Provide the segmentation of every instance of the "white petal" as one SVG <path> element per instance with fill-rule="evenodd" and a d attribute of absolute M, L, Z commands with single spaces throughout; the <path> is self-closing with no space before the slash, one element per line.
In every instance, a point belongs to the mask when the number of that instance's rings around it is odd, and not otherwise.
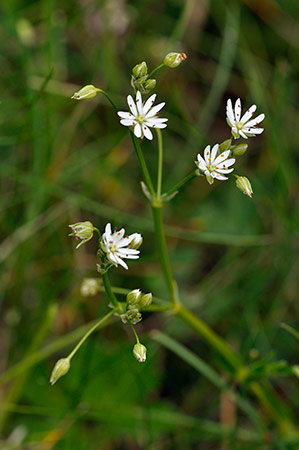
<path fill-rule="evenodd" d="M 113 236 L 114 238 L 114 242 L 117 243 L 122 239 L 125 233 L 125 229 L 123 227 L 121 230 L 114 232 Z"/>
<path fill-rule="evenodd" d="M 215 172 L 215 178 L 219 180 L 227 180 L 228 178 Z"/>
<path fill-rule="evenodd" d="M 141 127 L 139 123 L 136 123 L 134 129 L 134 133 L 137 138 L 140 138 L 142 135 Z"/>
<path fill-rule="evenodd" d="M 217 144 L 212 147 L 211 156 L 211 161 L 213 162 L 215 160 L 217 153 L 219 149 L 219 145 Z"/>
<path fill-rule="evenodd" d="M 111 224 L 109 223 L 107 223 L 105 229 L 105 234 L 107 239 L 109 239 L 109 237 L 112 233 L 111 228 Z"/>
<path fill-rule="evenodd" d="M 117 113 L 119 116 L 120 117 L 124 119 L 128 119 L 133 118 L 133 115 L 129 112 L 118 111 Z"/>
<path fill-rule="evenodd" d="M 204 156 L 206 164 L 210 164 L 211 158 L 210 153 L 210 149 L 211 149 L 210 145 L 209 145 L 205 147 L 204 152 Z"/>
<path fill-rule="evenodd" d="M 128 270 L 128 266 L 127 265 L 121 258 L 116 255 L 115 256 L 116 260 L 118 264 L 125 268 L 127 270 Z"/>
<path fill-rule="evenodd" d="M 228 159 L 216 166 L 222 169 L 223 168 L 228 167 L 234 164 L 236 160 L 235 158 L 230 158 L 232 159 Z"/>
<path fill-rule="evenodd" d="M 163 102 L 159 104 L 150 109 L 148 113 L 147 112 L 146 117 L 147 119 L 152 117 L 154 116 L 164 107 L 165 103 L 166 102 Z"/>
<path fill-rule="evenodd" d="M 233 168 L 229 169 L 219 168 L 220 169 L 216 169 L 214 170 L 220 173 L 225 174 L 231 173 L 234 169 Z"/>
<path fill-rule="evenodd" d="M 146 119 L 146 122 L 161 123 L 167 122 L 168 120 L 168 118 L 153 117 L 153 118 Z"/>
<path fill-rule="evenodd" d="M 141 115 L 145 114 L 143 112 L 143 108 L 142 97 L 140 91 L 137 91 L 136 96 L 136 104 L 139 114 Z"/>
<path fill-rule="evenodd" d="M 240 130 L 239 131 L 240 136 L 244 138 L 244 139 L 248 139 L 248 138 L 244 132 L 245 130 L 244 131 Z"/>
<path fill-rule="evenodd" d="M 227 159 L 231 152 L 229 151 L 231 150 L 227 150 L 225 151 L 218 156 L 213 163 L 216 166 Z"/>
<path fill-rule="evenodd" d="M 244 133 L 249 134 L 260 134 L 265 130 L 262 128 L 253 128 L 247 129 L 245 128 L 243 129 Z"/>
<path fill-rule="evenodd" d="M 130 235 L 130 236 L 124 238 L 119 241 L 117 246 L 118 248 L 119 249 L 123 247 L 127 247 L 134 238 L 134 235 Z"/>
<path fill-rule="evenodd" d="M 145 137 L 149 140 L 152 140 L 153 138 L 152 132 L 150 130 L 144 123 L 142 126 L 142 129 Z"/>
<path fill-rule="evenodd" d="M 139 255 L 140 251 L 135 249 L 127 248 L 118 248 L 117 251 L 118 254 L 122 256 L 121 257 L 128 255 Z"/>
<path fill-rule="evenodd" d="M 143 113 L 146 115 L 152 106 L 156 98 L 156 94 L 152 94 L 154 95 L 151 95 L 145 103 L 143 107 Z"/>
<path fill-rule="evenodd" d="M 132 114 L 136 117 L 138 115 L 136 106 L 134 101 L 131 95 L 128 95 L 127 98 L 128 105 Z"/>
<path fill-rule="evenodd" d="M 198 165 L 201 170 L 206 170 L 206 164 L 204 160 L 200 154 L 197 155 Z"/>
<path fill-rule="evenodd" d="M 110 261 L 111 262 L 117 266 L 118 262 L 116 257 L 112 252 L 108 252 L 110 253 L 107 253 L 107 257 Z"/>
<path fill-rule="evenodd" d="M 241 118 L 240 122 L 244 125 L 252 116 L 256 110 L 257 106 L 256 105 L 252 105 L 245 113 Z"/>
<path fill-rule="evenodd" d="M 246 128 L 249 128 L 254 126 L 259 123 L 263 121 L 265 117 L 265 114 L 261 114 L 259 115 L 255 118 L 251 120 L 246 123 Z"/>
<path fill-rule="evenodd" d="M 233 111 L 231 99 L 228 99 L 227 102 L 226 108 L 226 112 L 228 119 L 232 126 L 235 124 L 235 119 Z"/>
<path fill-rule="evenodd" d="M 150 127 L 155 128 L 163 129 L 167 127 L 167 124 L 154 122 L 146 120 L 145 123 L 146 125 Z"/>
<path fill-rule="evenodd" d="M 235 117 L 237 122 L 241 121 L 240 120 L 241 114 L 241 102 L 240 98 L 238 98 L 235 104 Z"/>
<path fill-rule="evenodd" d="M 127 126 L 131 126 L 135 123 L 134 120 L 135 119 L 121 119 L 120 122 L 122 125 Z"/>

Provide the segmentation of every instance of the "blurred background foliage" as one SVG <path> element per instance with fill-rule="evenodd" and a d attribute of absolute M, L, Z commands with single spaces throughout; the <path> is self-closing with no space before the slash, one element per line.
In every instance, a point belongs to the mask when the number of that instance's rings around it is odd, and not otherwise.
<path fill-rule="evenodd" d="M 140 189 L 141 174 L 128 134 L 103 96 L 84 103 L 69 99 L 78 88 L 90 83 L 108 91 L 122 110 L 129 92 L 131 67 L 144 60 L 152 70 L 169 51 L 185 51 L 189 58 L 178 68 L 158 72 L 157 99 L 166 101 L 165 114 L 170 119 L 165 133 L 164 191 L 168 189 L 194 168 L 194 159 L 207 143 L 221 142 L 230 136 L 225 120 L 226 98 L 241 98 L 248 107 L 254 102 L 266 116 L 263 136 L 250 140 L 248 153 L 238 160 L 236 171 L 251 179 L 255 196 L 250 200 L 237 190 L 233 180 L 211 186 L 202 178 L 197 178 L 167 205 L 164 212 L 172 266 L 185 303 L 233 346 L 249 365 L 257 362 L 258 377 L 269 379 L 269 362 L 282 360 L 298 365 L 298 341 L 279 326 L 282 321 L 298 329 L 298 239 L 295 234 L 298 221 L 298 185 L 296 177 L 296 153 L 298 146 L 298 93 L 299 3 L 293 0 L 233 1 L 205 0 L 73 0 L 2 0 L 0 7 L 0 58 L 1 66 L 0 149 L 1 192 L 0 215 L 1 242 L 0 247 L 0 368 L 1 448 L 42 449 L 297 449 L 299 440 L 284 438 L 251 396 L 241 391 L 260 416 L 256 424 L 226 396 L 197 366 L 205 361 L 209 368 L 219 368 L 216 354 L 181 322 L 169 315 L 147 314 L 137 328 L 148 349 L 148 361 L 139 365 L 132 356 L 133 337 L 129 327 L 110 324 L 92 336 L 72 361 L 71 371 L 52 388 L 48 382 L 55 361 L 69 352 L 85 326 L 107 311 L 105 294 L 85 298 L 79 293 L 83 277 L 96 275 L 96 242 L 92 241 L 76 251 L 73 239 L 68 237 L 70 223 L 89 219 L 102 230 L 107 221 L 145 235 L 141 259 L 131 264 L 129 271 L 113 270 L 112 285 L 129 289 L 138 287 L 164 299 L 167 295 L 154 247 L 150 210 Z M 298 381 L 293 375 L 278 377 L 275 370 L 270 380 L 296 425 L 299 404 Z M 161 330 L 200 358 L 194 365 L 179 357 L 180 349 L 173 352 L 152 338 L 152 330 Z M 152 174 L 156 166 L 157 150 L 153 143 L 143 142 L 144 153 Z"/>

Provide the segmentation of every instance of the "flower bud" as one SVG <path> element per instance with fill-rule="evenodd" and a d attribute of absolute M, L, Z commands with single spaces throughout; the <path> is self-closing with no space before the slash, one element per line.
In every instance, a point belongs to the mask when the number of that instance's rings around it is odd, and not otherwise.
<path fill-rule="evenodd" d="M 146 75 L 147 75 L 148 70 L 146 62 L 143 61 L 142 63 L 136 65 L 132 70 L 132 72 L 135 78 L 138 78 L 143 77 Z"/>
<path fill-rule="evenodd" d="M 232 141 L 232 139 L 228 139 L 226 140 L 219 145 L 219 154 L 229 149 L 230 149 Z"/>
<path fill-rule="evenodd" d="M 138 250 L 141 245 L 142 245 L 143 239 L 142 235 L 138 233 L 134 233 L 134 234 L 130 236 L 134 236 L 133 240 L 130 243 L 128 247 L 133 249 Z"/>
<path fill-rule="evenodd" d="M 149 293 L 142 296 L 139 302 L 139 304 L 141 308 L 145 308 L 149 306 L 152 302 L 152 293 Z"/>
<path fill-rule="evenodd" d="M 247 177 L 242 176 L 238 176 L 236 181 L 236 185 L 239 190 L 251 198 L 253 193 L 253 191 L 250 182 Z"/>
<path fill-rule="evenodd" d="M 69 358 L 62 358 L 57 361 L 52 371 L 50 380 L 50 384 L 53 385 L 58 381 L 58 379 L 65 375 L 69 370 L 70 368 L 70 362 Z"/>
<path fill-rule="evenodd" d="M 126 298 L 129 305 L 136 305 L 139 301 L 141 297 L 141 293 L 140 289 L 135 289 L 128 293 Z"/>
<path fill-rule="evenodd" d="M 69 234 L 69 236 L 75 236 L 77 240 L 81 239 L 81 242 L 76 246 L 76 250 L 77 249 L 83 244 L 90 240 L 93 236 L 94 227 L 92 223 L 89 221 L 84 221 L 86 222 L 81 222 L 74 224 L 68 226 L 72 229 L 72 233 Z"/>
<path fill-rule="evenodd" d="M 71 98 L 74 99 L 79 100 L 86 99 L 90 99 L 96 96 L 98 92 L 102 91 L 101 90 L 92 85 L 86 85 L 77 92 L 75 92 Z"/>
<path fill-rule="evenodd" d="M 244 155 L 247 150 L 248 146 L 247 144 L 241 144 L 233 146 L 230 148 L 233 156 L 240 156 Z"/>
<path fill-rule="evenodd" d="M 133 349 L 133 353 L 135 358 L 140 362 L 144 362 L 146 359 L 146 354 L 147 350 L 145 346 L 140 343 L 136 343 Z"/>
<path fill-rule="evenodd" d="M 142 320 L 142 316 L 138 309 L 139 308 L 134 308 L 136 309 L 131 309 L 127 311 L 127 319 L 134 325 L 138 323 Z"/>
<path fill-rule="evenodd" d="M 156 87 L 156 80 L 154 79 L 148 79 L 144 84 L 144 93 L 146 94 L 148 93 Z"/>
<path fill-rule="evenodd" d="M 292 369 L 295 376 L 296 375 L 299 379 L 299 365 L 295 365 L 293 367 L 292 365 Z"/>
<path fill-rule="evenodd" d="M 171 68 L 175 68 L 181 64 L 181 62 L 187 58 L 187 56 L 185 53 L 181 53 L 171 52 L 166 55 L 163 62 L 164 62 L 165 65 Z"/>
<path fill-rule="evenodd" d="M 82 296 L 86 297 L 89 296 L 93 296 L 99 292 L 100 280 L 95 278 L 85 278 L 82 283 L 81 286 L 80 291 Z"/>

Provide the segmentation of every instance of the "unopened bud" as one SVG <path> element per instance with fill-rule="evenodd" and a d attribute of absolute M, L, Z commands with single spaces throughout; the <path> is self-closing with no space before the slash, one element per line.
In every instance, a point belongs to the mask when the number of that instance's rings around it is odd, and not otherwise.
<path fill-rule="evenodd" d="M 142 245 L 143 239 L 142 235 L 138 233 L 135 233 L 131 236 L 135 236 L 134 237 L 131 242 L 130 241 L 129 247 L 134 249 L 137 250 Z"/>
<path fill-rule="evenodd" d="M 145 308 L 149 306 L 152 302 L 152 294 L 150 293 L 143 295 L 140 300 L 139 303 L 139 304 L 141 308 Z"/>
<path fill-rule="evenodd" d="M 252 187 L 250 182 L 247 177 L 242 176 L 238 176 L 236 181 L 236 185 L 239 190 L 251 198 L 253 193 Z"/>
<path fill-rule="evenodd" d="M 148 93 L 156 87 L 156 80 L 154 79 L 148 79 L 144 84 L 144 93 L 146 94 Z"/>
<path fill-rule="evenodd" d="M 135 289 L 128 293 L 126 298 L 129 305 L 136 305 L 139 301 L 141 297 L 141 293 L 140 289 Z"/>
<path fill-rule="evenodd" d="M 93 236 L 94 227 L 92 223 L 89 221 L 84 221 L 86 222 L 81 222 L 74 224 L 68 226 L 72 229 L 72 233 L 69 234 L 69 236 L 73 236 L 77 238 L 75 239 L 80 239 L 81 241 L 76 247 L 76 249 L 80 247 L 83 244 L 90 240 Z"/>
<path fill-rule="evenodd" d="M 127 311 L 127 319 L 134 325 L 138 323 L 142 320 L 142 316 L 138 309 L 139 308 L 134 308 L 136 309 L 131 309 Z"/>
<path fill-rule="evenodd" d="M 140 362 L 144 362 L 146 359 L 146 354 L 147 350 L 145 346 L 140 343 L 136 343 L 133 349 L 133 353 L 135 358 Z"/>
<path fill-rule="evenodd" d="M 53 385 L 58 381 L 58 379 L 65 375 L 69 370 L 70 368 L 70 362 L 69 358 L 62 358 L 57 361 L 52 371 L 50 380 L 50 384 Z"/>
<path fill-rule="evenodd" d="M 165 65 L 171 68 L 175 68 L 181 64 L 181 62 L 187 58 L 187 56 L 185 53 L 181 53 L 171 52 L 166 55 L 163 62 L 164 62 Z"/>
<path fill-rule="evenodd" d="M 143 61 L 143 62 L 136 65 L 132 70 L 132 72 L 135 78 L 138 78 L 143 77 L 146 75 L 147 75 L 148 70 L 146 62 Z"/>
<path fill-rule="evenodd" d="M 232 141 L 232 139 L 228 139 L 226 140 L 219 145 L 219 153 L 221 153 L 229 149 L 230 149 Z"/>
<path fill-rule="evenodd" d="M 101 90 L 92 85 L 86 85 L 77 92 L 75 92 L 71 98 L 74 99 L 79 100 L 86 99 L 90 99 L 96 96 L 98 92 L 102 91 Z"/>
<path fill-rule="evenodd" d="M 299 379 L 299 365 L 295 365 L 293 366 L 292 367 L 293 372 Z"/>
<path fill-rule="evenodd" d="M 241 144 L 233 146 L 230 148 L 233 156 L 240 156 L 244 155 L 247 150 L 248 146 L 247 144 Z"/>

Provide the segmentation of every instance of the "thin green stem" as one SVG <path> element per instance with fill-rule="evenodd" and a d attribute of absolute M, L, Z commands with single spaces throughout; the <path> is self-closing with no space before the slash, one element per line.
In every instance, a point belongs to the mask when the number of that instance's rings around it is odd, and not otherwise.
<path fill-rule="evenodd" d="M 166 284 L 171 302 L 175 305 L 178 301 L 176 298 L 175 287 L 170 264 L 167 248 L 162 218 L 162 206 L 158 206 L 152 205 L 152 210 L 154 226 L 158 250 L 163 273 Z"/>
<path fill-rule="evenodd" d="M 103 90 L 99 89 L 99 92 L 103 94 L 107 99 L 115 110 L 118 111 L 118 109 L 108 94 Z"/>
<path fill-rule="evenodd" d="M 208 342 L 210 346 L 214 348 L 230 365 L 236 372 L 241 368 L 242 364 L 241 359 L 229 346 L 226 342 L 215 333 L 212 329 L 185 307 L 181 304 L 176 311 L 177 316 L 179 317 L 199 334 Z"/>
<path fill-rule="evenodd" d="M 108 276 L 107 272 L 102 274 L 103 283 L 105 288 L 105 290 L 110 300 L 114 307 L 118 309 L 120 305 L 115 295 L 112 290 Z"/>
<path fill-rule="evenodd" d="M 107 320 L 116 312 L 117 308 L 115 308 L 108 313 L 108 314 L 103 317 L 93 326 L 92 326 L 82 338 L 73 350 L 68 356 L 67 359 L 71 360 L 71 359 L 75 354 L 81 346 L 86 340 L 101 324 Z"/>
<path fill-rule="evenodd" d="M 157 201 L 160 202 L 161 194 L 162 179 L 163 167 L 163 145 L 162 134 L 160 128 L 155 131 L 157 132 L 158 142 L 158 165 L 157 184 L 157 192 L 156 197 L 157 195 Z"/>
<path fill-rule="evenodd" d="M 151 78 L 152 75 L 157 71 L 164 67 L 166 65 L 163 63 L 161 64 L 154 69 L 153 70 L 148 76 L 148 79 Z"/>
<path fill-rule="evenodd" d="M 176 192 L 183 186 L 197 176 L 197 170 L 195 170 L 184 178 L 169 190 L 167 193 L 163 194 L 166 197 Z"/>
<path fill-rule="evenodd" d="M 133 132 L 130 129 L 130 134 L 134 147 L 141 169 L 144 179 L 148 189 L 152 196 L 156 195 L 155 194 L 153 185 L 146 163 L 139 142 L 135 137 Z"/>
<path fill-rule="evenodd" d="M 140 343 L 139 338 L 135 329 L 132 323 L 130 321 L 128 322 L 135 336 L 137 344 L 138 344 Z"/>

